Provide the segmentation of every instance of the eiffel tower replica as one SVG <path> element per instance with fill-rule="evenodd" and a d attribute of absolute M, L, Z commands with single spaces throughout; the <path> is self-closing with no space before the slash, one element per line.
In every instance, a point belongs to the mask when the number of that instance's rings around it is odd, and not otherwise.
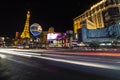
<path fill-rule="evenodd" d="M 21 43 L 24 47 L 30 44 L 30 39 L 29 26 L 30 15 L 30 11 L 27 11 L 26 20 L 25 24 L 24 29 L 20 36 L 20 45 Z"/>
<path fill-rule="evenodd" d="M 20 37 L 23 39 L 29 39 L 30 38 L 29 27 L 30 14 L 30 11 L 27 11 L 26 20 L 24 29 Z"/>

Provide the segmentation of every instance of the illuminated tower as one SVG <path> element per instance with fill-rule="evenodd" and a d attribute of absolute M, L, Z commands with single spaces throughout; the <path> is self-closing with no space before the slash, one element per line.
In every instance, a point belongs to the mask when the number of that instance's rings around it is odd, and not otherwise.
<path fill-rule="evenodd" d="M 30 38 L 29 27 L 30 14 L 30 11 L 27 11 L 27 13 L 26 18 L 27 16 L 24 29 L 20 37 L 23 39 L 26 38 Z"/>

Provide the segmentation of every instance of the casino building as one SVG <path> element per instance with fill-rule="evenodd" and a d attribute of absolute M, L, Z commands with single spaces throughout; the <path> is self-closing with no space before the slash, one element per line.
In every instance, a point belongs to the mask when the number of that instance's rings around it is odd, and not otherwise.
<path fill-rule="evenodd" d="M 75 34 L 78 34 L 78 41 L 81 42 L 90 42 L 94 41 L 103 42 L 111 42 L 116 39 L 115 38 L 120 36 L 120 0 L 101 0 L 101 1 L 90 7 L 91 8 L 87 10 L 82 14 L 73 19 L 74 31 Z"/>

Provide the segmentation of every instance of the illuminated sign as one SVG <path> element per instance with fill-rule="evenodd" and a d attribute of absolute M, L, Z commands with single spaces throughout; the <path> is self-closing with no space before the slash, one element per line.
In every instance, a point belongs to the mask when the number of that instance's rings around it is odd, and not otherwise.
<path fill-rule="evenodd" d="M 57 33 L 50 33 L 48 34 L 47 35 L 47 40 L 52 40 L 57 39 L 58 35 L 61 35 Z"/>
<path fill-rule="evenodd" d="M 30 31 L 32 34 L 32 35 L 36 36 L 40 35 L 41 31 L 42 33 L 42 27 L 37 23 L 35 23 L 30 26 Z"/>

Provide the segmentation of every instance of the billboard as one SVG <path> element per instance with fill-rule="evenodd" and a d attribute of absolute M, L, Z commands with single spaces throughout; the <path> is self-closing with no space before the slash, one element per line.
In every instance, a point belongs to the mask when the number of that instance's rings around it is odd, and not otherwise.
<path fill-rule="evenodd" d="M 42 27 L 37 23 L 35 23 L 30 26 L 30 31 L 33 36 L 39 36 L 42 31 Z"/>
<path fill-rule="evenodd" d="M 59 38 L 57 37 L 61 34 L 57 33 L 49 33 L 48 32 L 47 37 L 48 42 L 50 40 L 54 40 Z"/>

